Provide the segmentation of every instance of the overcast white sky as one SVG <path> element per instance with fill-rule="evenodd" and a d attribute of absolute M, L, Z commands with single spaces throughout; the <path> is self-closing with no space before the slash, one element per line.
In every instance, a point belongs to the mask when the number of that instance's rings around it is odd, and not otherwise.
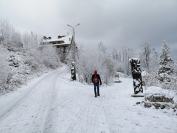
<path fill-rule="evenodd" d="M 146 41 L 150 42 L 154 47 L 160 47 L 162 40 L 166 40 L 169 44 L 172 50 L 175 51 L 177 50 L 177 0 L 0 0 L 0 16 L 2 19 L 6 19 L 12 24 L 19 30 L 24 31 L 32 31 L 44 35 L 56 35 L 72 31 L 65 25 L 68 24 L 74 25 L 80 23 L 81 25 L 76 28 L 76 37 L 79 42 L 85 45 L 92 46 L 96 44 L 101 40 L 106 45 L 119 47 L 124 46 L 130 47 L 139 46 Z"/>

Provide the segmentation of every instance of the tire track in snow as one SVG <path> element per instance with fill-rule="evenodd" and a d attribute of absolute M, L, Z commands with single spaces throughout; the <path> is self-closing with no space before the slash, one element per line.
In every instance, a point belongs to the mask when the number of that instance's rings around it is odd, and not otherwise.
<path fill-rule="evenodd" d="M 45 130 L 48 123 L 48 119 L 49 121 L 51 114 L 52 116 L 51 112 L 51 108 L 54 100 L 55 100 L 56 94 L 56 83 L 58 75 L 57 73 L 54 77 L 54 80 L 51 84 L 51 88 L 49 88 L 53 90 L 52 91 L 50 95 L 50 100 L 49 98 L 50 101 L 46 108 L 46 111 L 43 117 L 43 120 L 41 120 L 41 127 L 40 127 L 38 132 L 41 133 L 45 133 Z"/>
<path fill-rule="evenodd" d="M 69 127 L 72 127 L 73 121 L 77 120 L 81 113 L 79 112 L 84 112 L 84 109 L 82 108 L 83 104 L 83 101 L 77 98 L 80 98 L 76 96 L 78 92 L 76 91 L 78 91 L 75 87 L 73 90 L 73 85 L 72 87 L 71 82 L 65 79 L 61 76 L 57 78 L 59 82 L 60 80 L 60 84 L 56 87 L 58 87 L 58 91 L 57 89 L 58 94 L 55 96 L 54 103 L 52 103 L 49 113 L 48 117 L 47 115 L 45 126 L 42 127 L 46 128 L 43 130 L 43 133 L 59 133 L 57 132 L 63 133 L 67 132 L 67 131 Z M 62 120 L 62 124 L 65 128 L 60 129 L 60 127 L 62 125 L 58 125 Z M 68 86 L 69 91 L 66 91 L 66 85 Z M 81 94 L 84 98 L 85 96 L 86 95 L 82 95 L 82 91 L 80 95 L 79 93 L 79 97 Z M 68 119 L 69 117 L 69 121 L 66 122 L 65 120 Z M 73 81 L 72 83 L 74 83 Z M 64 87 L 65 89 L 63 89 Z M 68 93 L 65 93 L 66 92 Z M 58 130 L 59 129 L 61 130 Z"/>
<path fill-rule="evenodd" d="M 44 127 L 41 127 L 45 121 L 45 119 L 48 113 L 49 105 L 50 107 L 50 102 L 47 101 L 50 100 L 52 96 L 53 92 L 50 92 L 54 89 L 52 88 L 53 82 L 50 81 L 54 81 L 55 83 L 55 80 L 58 75 L 52 73 L 46 76 L 39 82 L 35 84 L 34 88 L 32 88 L 30 92 L 27 96 L 23 96 L 24 98 L 20 99 L 23 101 L 19 101 L 15 106 L 15 107 L 10 110 L 11 111 L 2 118 L 0 122 L 0 132 L 7 133 L 9 133 L 14 132 L 9 130 L 14 128 L 15 130 L 19 130 L 19 126 L 21 126 L 22 130 L 23 128 L 24 123 L 26 126 L 26 123 L 28 128 L 27 128 L 24 130 L 29 129 L 24 133 L 41 133 L 43 128 Z M 43 81 L 47 80 L 48 77 L 49 79 L 49 85 L 44 89 L 45 88 L 41 88 L 41 84 L 47 84 Z M 30 100 L 37 100 L 37 104 L 31 104 Z M 7 123 L 8 120 L 10 123 L 10 125 L 8 124 Z M 44 103 L 40 101 L 43 99 Z M 42 96 L 38 96 L 39 93 Z M 30 125 L 31 124 L 30 128 L 28 125 Z M 37 96 L 36 94 L 34 93 L 37 93 Z M 38 97 L 36 98 L 35 98 L 36 96 Z M 31 115 L 31 119 L 30 117 Z M 17 125 L 16 123 L 17 121 Z"/>
<path fill-rule="evenodd" d="M 5 111 L 0 114 L 0 121 L 1 121 L 7 117 L 9 114 L 10 116 L 10 114 L 13 110 L 14 109 L 24 101 L 22 100 L 29 96 L 33 90 L 37 88 L 34 88 L 41 83 L 41 82 L 53 75 L 53 73 L 54 73 L 56 72 L 52 72 L 50 73 L 35 83 L 31 87 L 27 88 L 27 90 L 21 97 L 16 100 L 15 101 L 12 105 L 8 107 Z"/>
<path fill-rule="evenodd" d="M 39 123 L 40 125 L 36 130 L 35 128 L 33 132 L 36 133 L 46 133 L 47 126 L 50 124 L 50 119 L 51 119 L 53 114 L 52 110 L 53 104 L 54 106 L 54 102 L 56 99 L 57 95 L 56 84 L 59 78 L 59 74 L 60 76 L 63 72 L 64 73 L 65 70 L 62 69 L 61 71 L 55 73 L 55 75 L 53 75 L 52 82 L 48 82 L 50 83 L 50 87 L 48 88 L 52 91 L 50 91 L 50 95 L 47 100 L 48 102 L 49 100 L 48 104 L 46 104 L 44 109 L 43 112 L 45 112 L 41 115 L 41 119 L 36 123 Z"/>
<path fill-rule="evenodd" d="M 53 111 L 53 110 L 56 105 L 53 103 L 56 101 L 57 95 L 57 91 L 59 90 L 56 89 L 56 85 L 57 81 L 61 78 L 58 76 L 60 73 L 60 76 L 63 72 L 59 73 L 58 73 L 56 77 L 55 78 L 55 79 L 52 85 L 52 90 L 53 88 L 52 92 L 49 106 L 48 106 L 46 114 L 43 120 L 43 123 L 41 128 L 41 132 L 43 133 L 47 133 L 48 127 L 50 127 L 52 123 L 50 123 L 51 121 L 52 118 L 53 120 L 53 115 L 55 115 Z M 59 87 L 58 85 L 57 87 Z"/>
<path fill-rule="evenodd" d="M 50 132 L 54 133 L 59 131 L 57 130 L 56 129 L 58 123 L 57 122 L 57 117 L 60 118 L 62 119 L 63 115 L 61 117 L 60 113 L 63 107 L 64 107 L 66 112 L 65 113 L 66 115 L 68 110 L 70 112 L 69 115 L 73 114 L 71 113 L 76 113 L 75 110 L 71 110 L 74 109 L 74 106 L 72 105 L 71 104 L 73 100 L 72 97 L 67 96 L 63 98 L 61 98 L 60 97 L 63 92 L 62 87 L 63 87 L 62 84 L 68 84 L 68 81 L 67 81 L 60 76 L 59 78 L 58 76 L 58 81 L 62 82 L 60 84 L 62 85 L 57 86 L 58 88 L 57 92 L 59 93 L 55 96 L 55 100 L 53 100 L 54 102 L 52 106 L 51 105 L 51 110 L 47 118 L 47 121 L 45 125 L 45 129 L 43 133 L 52 133 Z M 72 117 L 72 120 L 74 120 L 74 117 Z M 58 101 L 57 97 L 58 99 L 62 101 Z M 67 105 L 71 105 L 72 106 L 67 106 Z M 80 100 L 79 102 L 81 102 Z M 58 116 L 59 114 L 59 117 Z"/>
<path fill-rule="evenodd" d="M 55 90 L 55 86 L 57 79 L 58 75 L 64 70 L 60 71 L 55 71 L 47 75 L 45 75 L 45 77 L 41 79 L 36 83 L 30 87 L 28 88 L 31 89 L 27 91 L 20 99 L 16 104 L 12 106 L 8 113 L 3 116 L 0 120 L 0 132 L 7 133 L 13 133 L 12 128 L 18 131 L 22 130 L 19 128 L 20 126 L 23 130 L 23 125 L 26 126 L 24 129 L 27 130 L 22 132 L 29 133 L 39 133 L 44 132 L 46 123 L 48 121 L 48 117 L 50 117 L 50 109 L 56 93 Z M 30 104 L 31 102 L 29 101 L 37 100 L 37 104 Z M 6 122 L 10 120 L 10 125 Z M 19 118 L 17 117 L 21 114 L 22 114 Z"/>

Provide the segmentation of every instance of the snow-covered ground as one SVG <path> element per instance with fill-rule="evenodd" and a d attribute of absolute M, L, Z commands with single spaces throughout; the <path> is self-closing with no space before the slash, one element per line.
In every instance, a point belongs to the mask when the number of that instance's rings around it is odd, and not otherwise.
<path fill-rule="evenodd" d="M 145 108 L 142 106 L 136 104 L 137 100 L 142 102 L 143 98 L 134 98 L 129 96 L 132 94 L 132 79 L 126 78 L 121 78 L 122 82 L 108 86 L 101 86 L 101 96 L 97 98 L 94 97 L 93 90 L 93 86 L 70 81 L 70 76 L 65 67 L 64 67 L 55 71 L 45 74 L 41 77 L 33 80 L 27 86 L 17 90 L 17 91 L 4 95 L 0 97 L 0 133 L 177 133 L 177 115 L 170 110 L 158 110 L 151 108 Z"/>

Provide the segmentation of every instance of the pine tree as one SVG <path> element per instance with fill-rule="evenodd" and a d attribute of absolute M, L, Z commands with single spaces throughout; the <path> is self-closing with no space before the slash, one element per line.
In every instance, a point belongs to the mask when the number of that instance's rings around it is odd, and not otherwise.
<path fill-rule="evenodd" d="M 159 78 L 160 81 L 166 83 L 171 82 L 171 77 L 174 73 L 174 63 L 170 55 L 169 47 L 167 45 L 165 41 L 163 41 L 162 50 L 160 57 L 160 64 L 159 62 L 160 67 L 158 72 Z"/>

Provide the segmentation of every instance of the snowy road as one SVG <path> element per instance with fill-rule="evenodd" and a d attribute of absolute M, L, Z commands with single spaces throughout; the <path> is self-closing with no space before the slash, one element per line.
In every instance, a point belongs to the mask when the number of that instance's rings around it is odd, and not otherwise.
<path fill-rule="evenodd" d="M 130 97 L 132 90 L 132 83 L 131 79 L 120 79 L 124 82 L 105 87 L 101 87 L 101 97 L 95 98 L 93 94 L 93 87 L 76 82 L 71 82 L 65 68 L 46 74 L 40 78 L 35 80 L 27 86 L 13 93 L 5 95 L 0 97 L 0 133 L 150 133 L 177 133 L 177 117 L 174 115 L 160 110 L 150 109 L 146 109 L 141 106 L 135 106 L 136 101 L 141 101 L 142 98 L 134 98 Z"/>

